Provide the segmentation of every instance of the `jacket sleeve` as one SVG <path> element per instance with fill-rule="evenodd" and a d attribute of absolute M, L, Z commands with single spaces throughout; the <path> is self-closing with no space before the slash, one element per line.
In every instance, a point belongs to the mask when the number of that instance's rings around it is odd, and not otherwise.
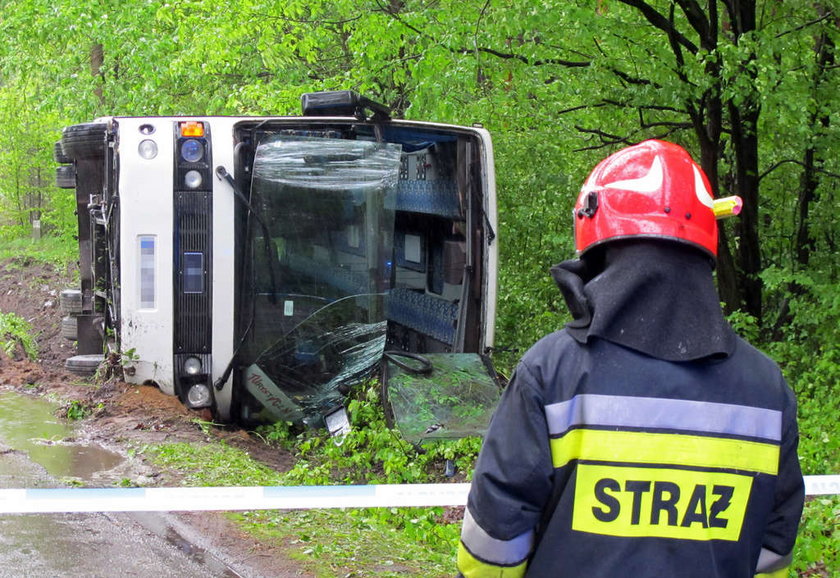
<path fill-rule="evenodd" d="M 466 578 L 507 578 L 523 576 L 535 541 L 537 526 L 550 495 L 553 470 L 545 414 L 537 381 L 527 367 L 520 364 L 505 391 L 492 419 L 477 462 L 466 510 L 458 552 L 458 570 Z"/>
<path fill-rule="evenodd" d="M 783 431 L 778 474 L 774 499 L 775 505 L 769 517 L 762 543 L 762 550 L 756 570 L 757 574 L 775 576 L 774 572 L 784 572 L 792 559 L 793 548 L 804 503 L 804 484 L 797 453 L 799 435 L 796 420 L 796 403 L 793 394 L 784 383 L 785 389 L 789 399 L 783 418 Z"/>

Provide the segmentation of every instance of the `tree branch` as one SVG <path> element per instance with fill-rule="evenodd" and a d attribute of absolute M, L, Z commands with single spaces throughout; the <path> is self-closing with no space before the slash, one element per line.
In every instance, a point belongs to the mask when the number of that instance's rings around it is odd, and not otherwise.
<path fill-rule="evenodd" d="M 580 110 L 584 110 L 592 108 L 599 108 L 604 107 L 609 105 L 609 103 L 603 103 L 587 105 L 581 105 L 561 110 L 556 113 L 559 115 L 575 112 Z"/>
<path fill-rule="evenodd" d="M 583 127 L 575 126 L 577 130 L 586 134 L 594 134 L 603 140 L 601 144 L 573 149 L 573 152 L 580 152 L 598 150 L 620 144 L 628 146 L 642 142 L 630 136 L 622 137 L 615 135 L 611 135 L 602 132 L 596 129 L 587 129 Z M 667 131 L 660 134 L 643 136 L 646 139 L 667 139 L 673 131 Z"/>
<path fill-rule="evenodd" d="M 801 25 L 786 31 L 780 33 L 776 35 L 776 38 L 780 38 L 784 36 L 795 32 L 800 31 L 811 26 L 818 24 L 823 21 L 832 17 L 833 13 L 830 11 L 822 16 L 813 20 L 806 22 Z"/>
<path fill-rule="evenodd" d="M 710 38 L 710 24 L 703 10 L 695 0 L 677 0 L 677 2 L 686 16 L 690 25 L 699 34 L 701 41 L 701 46 L 708 50 L 710 49 L 708 42 Z"/>
<path fill-rule="evenodd" d="M 802 161 L 791 159 L 786 159 L 773 164 L 766 170 L 760 174 L 758 178 L 759 182 L 766 176 L 767 176 L 781 166 L 785 164 L 795 164 L 803 167 L 807 166 Z M 840 174 L 815 167 L 811 167 L 814 171 L 828 176 L 833 178 L 840 179 Z"/>
<path fill-rule="evenodd" d="M 693 43 L 676 29 L 671 21 L 657 11 L 643 0 L 618 0 L 622 3 L 635 8 L 640 11 L 645 18 L 655 27 L 664 32 L 670 37 L 672 36 L 679 44 L 688 50 L 693 54 L 697 54 L 698 48 Z"/>
<path fill-rule="evenodd" d="M 573 61 L 562 59 L 549 59 L 531 60 L 524 56 L 513 53 L 499 51 L 495 49 L 477 46 L 471 49 L 465 48 L 455 48 L 441 44 L 433 37 L 416 27 L 405 21 L 400 14 L 394 13 L 383 6 L 381 0 L 376 0 L 382 11 L 399 23 L 418 35 L 428 39 L 442 46 L 453 54 L 460 54 L 467 55 L 474 54 L 478 52 L 489 54 L 498 58 L 509 60 L 517 60 L 530 66 L 558 65 L 572 68 L 579 67 L 587 67 L 592 64 L 588 61 Z"/>
<path fill-rule="evenodd" d="M 639 111 L 639 123 L 642 128 L 668 127 L 671 130 L 681 130 L 692 129 L 694 125 L 690 122 L 663 121 L 657 122 L 646 122 L 640 109 Z"/>
<path fill-rule="evenodd" d="M 299 24 L 333 25 L 341 25 L 360 20 L 364 15 L 360 15 L 339 20 L 319 20 L 297 19 L 281 16 L 275 16 L 259 13 L 261 14 L 254 14 L 262 20 L 270 20 L 294 23 Z"/>
<path fill-rule="evenodd" d="M 504 59 L 513 59 L 518 60 L 525 64 L 533 66 L 555 65 L 559 65 L 572 68 L 577 67 L 587 67 L 591 65 L 591 62 L 577 61 L 572 61 L 561 59 L 530 60 L 526 57 L 520 55 L 509 53 L 503 53 L 494 49 L 480 47 L 476 50 Z M 468 50 L 461 50 L 460 53 L 468 53 L 473 52 Z"/>
<path fill-rule="evenodd" d="M 678 114 L 688 114 L 688 111 L 668 106 L 648 105 L 638 107 L 642 110 L 647 110 L 665 112 L 670 112 Z"/>
<path fill-rule="evenodd" d="M 621 136 L 608 133 L 600 129 L 590 129 L 576 125 L 575 129 L 579 132 L 596 136 L 601 140 L 601 145 L 582 148 L 583 149 L 575 149 L 578 151 L 589 150 L 593 150 L 617 144 L 631 144 L 627 137 L 621 137 Z"/>

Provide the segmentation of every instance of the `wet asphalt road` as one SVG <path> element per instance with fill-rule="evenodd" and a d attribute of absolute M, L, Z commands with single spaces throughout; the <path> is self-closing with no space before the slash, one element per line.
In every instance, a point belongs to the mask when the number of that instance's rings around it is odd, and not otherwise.
<path fill-rule="evenodd" d="M 189 536 L 190 529 L 171 515 L 134 513 L 116 514 L 98 513 L 94 514 L 38 515 L 0 515 L 0 577 L 52 578 L 61 576 L 84 577 L 233 577 L 250 575 L 241 569 L 235 570 L 222 561 L 222 555 L 212 553 L 195 544 L 198 537 Z M 55 487 L 55 483 L 38 464 L 31 462 L 25 453 L 11 449 L 0 441 L 0 487 Z"/>
<path fill-rule="evenodd" d="M 197 577 L 259 577 L 251 568 L 213 546 L 213 537 L 200 535 L 198 531 L 175 514 L 161 513 L 88 513 L 80 514 L 0 514 L 0 578 L 113 577 Z M 0 391 L 0 488 L 46 488 L 61 487 L 63 478 L 93 481 L 98 471 L 111 469 L 123 460 L 120 456 L 99 447 L 60 443 L 64 439 L 72 436 L 72 430 L 53 416 L 55 408 L 45 401 Z"/>

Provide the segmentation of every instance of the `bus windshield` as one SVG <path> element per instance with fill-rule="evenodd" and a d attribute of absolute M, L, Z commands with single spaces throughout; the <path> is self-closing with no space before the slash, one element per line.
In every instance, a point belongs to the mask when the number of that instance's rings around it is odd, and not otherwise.
<path fill-rule="evenodd" d="M 239 355 L 252 412 L 259 421 L 295 421 L 322 414 L 338 404 L 350 388 L 370 375 L 382 358 L 386 340 L 385 300 L 391 285 L 395 198 L 400 166 L 401 146 L 377 142 L 276 134 L 265 138 L 258 146 L 254 158 L 251 191 L 251 211 L 247 217 L 246 274 L 241 281 L 240 324 L 245 335 Z"/>

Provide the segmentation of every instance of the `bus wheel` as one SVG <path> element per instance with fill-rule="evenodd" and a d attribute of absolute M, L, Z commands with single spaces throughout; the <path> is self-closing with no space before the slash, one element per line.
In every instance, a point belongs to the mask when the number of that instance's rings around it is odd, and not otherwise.
<path fill-rule="evenodd" d="M 54 161 L 60 164 L 65 164 L 72 163 L 73 159 L 64 153 L 62 146 L 61 141 L 57 141 L 54 146 Z"/>
<path fill-rule="evenodd" d="M 60 188 L 69 189 L 75 188 L 76 184 L 75 180 L 76 174 L 74 165 L 63 165 L 56 168 L 56 186 Z"/>
<path fill-rule="evenodd" d="M 61 143 L 62 149 L 65 155 L 73 159 L 86 159 L 103 157 L 107 146 L 106 138 L 107 132 L 107 123 L 83 123 L 63 128 Z"/>

